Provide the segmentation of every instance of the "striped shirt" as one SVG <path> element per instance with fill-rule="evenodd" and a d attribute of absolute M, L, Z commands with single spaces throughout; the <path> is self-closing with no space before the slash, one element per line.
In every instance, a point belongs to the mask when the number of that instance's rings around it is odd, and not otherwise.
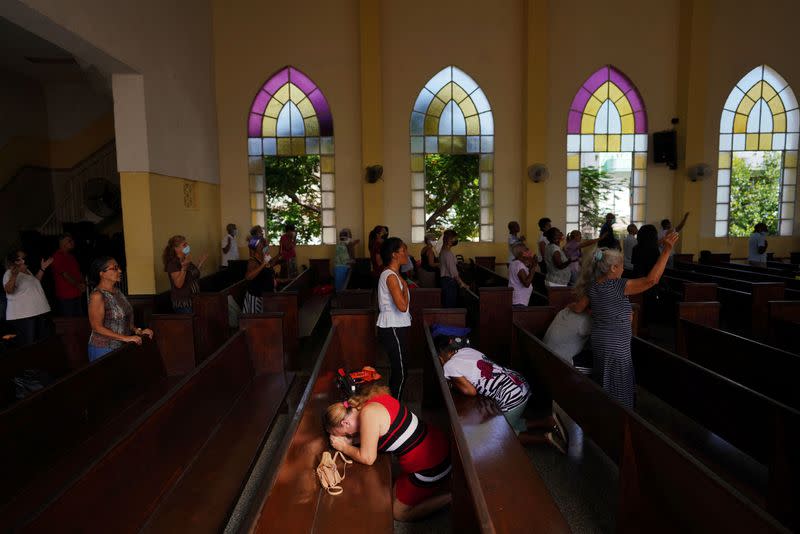
<path fill-rule="evenodd" d="M 498 365 L 490 360 L 480 352 L 474 349 L 467 347 L 457 351 L 443 366 L 444 374 L 446 378 L 464 377 L 473 385 L 479 394 L 491 398 L 502 412 L 507 412 L 526 402 L 530 396 L 529 386 L 523 377 L 516 372 Z"/>

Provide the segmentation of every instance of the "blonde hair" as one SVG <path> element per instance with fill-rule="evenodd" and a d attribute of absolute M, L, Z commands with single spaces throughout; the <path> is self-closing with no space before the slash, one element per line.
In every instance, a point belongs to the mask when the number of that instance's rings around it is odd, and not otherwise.
<path fill-rule="evenodd" d="M 580 298 L 585 296 L 592 284 L 600 277 L 606 275 L 610 272 L 612 266 L 623 263 L 623 255 L 619 250 L 604 247 L 596 249 L 592 255 L 584 263 L 582 268 L 580 277 L 576 285 L 575 290 L 576 295 Z"/>
<path fill-rule="evenodd" d="M 343 420 L 347 417 L 352 410 L 359 410 L 371 399 L 380 395 L 389 395 L 390 391 L 387 386 L 379 384 L 372 384 L 349 398 L 344 402 L 339 402 L 332 404 L 327 408 L 323 417 L 323 424 L 326 432 L 329 432 L 334 428 L 340 425 Z"/>

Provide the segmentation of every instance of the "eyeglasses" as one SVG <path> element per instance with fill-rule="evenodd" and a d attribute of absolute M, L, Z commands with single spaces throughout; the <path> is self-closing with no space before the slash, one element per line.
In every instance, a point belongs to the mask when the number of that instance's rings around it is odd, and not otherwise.
<path fill-rule="evenodd" d="M 110 270 L 114 271 L 118 271 L 121 272 L 122 270 L 120 267 L 115 265 L 116 266 L 110 266 L 102 270 L 104 271 L 101 272 L 105 272 Z"/>

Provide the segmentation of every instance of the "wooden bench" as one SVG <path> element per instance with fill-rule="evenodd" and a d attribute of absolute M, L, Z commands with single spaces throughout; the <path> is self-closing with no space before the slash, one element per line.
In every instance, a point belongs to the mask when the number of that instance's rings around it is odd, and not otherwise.
<path fill-rule="evenodd" d="M 465 309 L 445 316 L 438 310 L 425 310 L 425 317 L 428 358 L 425 374 L 435 377 L 436 387 L 425 389 L 426 404 L 444 404 L 452 436 L 451 444 L 453 501 L 451 511 L 451 530 L 455 532 L 571 532 L 568 524 L 505 417 L 495 408 L 494 413 L 487 414 L 486 398 L 468 396 L 452 394 L 443 373 L 428 325 L 438 323 L 464 327 L 466 318 Z"/>
<path fill-rule="evenodd" d="M 16 402 L 14 378 L 21 375 L 28 369 L 37 369 L 43 371 L 52 379 L 56 379 L 69 373 L 74 370 L 73 363 L 62 340 L 57 336 L 51 336 L 41 341 L 24 347 L 10 350 L 0 358 L 0 382 L 3 386 L 0 390 L 0 409 Z M 88 363 L 88 357 L 84 351 L 84 362 Z"/>
<path fill-rule="evenodd" d="M 800 353 L 800 336 L 797 335 L 800 330 L 800 301 L 770 301 L 768 304 L 769 328 L 768 340 L 770 344 L 788 351 L 795 353 Z"/>
<path fill-rule="evenodd" d="M 371 310 L 338 310 L 330 311 L 333 325 L 317 360 L 293 418 L 275 454 L 279 462 L 278 468 L 264 478 L 256 493 L 253 506 L 246 514 L 243 530 L 255 533 L 298 532 L 351 532 L 388 533 L 393 532 L 391 462 L 389 455 L 381 454 L 371 467 L 354 463 L 348 467 L 343 485 L 345 494 L 341 496 L 331 496 L 319 486 L 314 472 L 323 451 L 329 450 L 328 436 L 323 432 L 322 417 L 327 406 L 342 399 L 335 385 L 335 372 L 339 367 L 358 368 L 364 365 L 374 365 L 377 343 L 374 334 L 375 311 Z"/>
<path fill-rule="evenodd" d="M 284 374 L 282 367 L 281 316 L 273 314 L 259 318 L 259 324 L 249 323 L 172 389 L 169 394 L 147 410 L 134 427 L 25 525 L 23 531 L 86 531 L 131 532 L 145 528 L 151 531 L 219 532 L 238 499 L 243 481 L 247 478 L 281 406 L 294 376 Z M 252 328 L 269 329 L 259 337 L 274 340 L 271 345 L 247 341 Z"/>
<path fill-rule="evenodd" d="M 51 497 L 92 462 L 113 441 L 128 430 L 135 420 L 162 396 L 173 382 L 166 376 L 158 349 L 154 342 L 144 341 L 143 346 L 127 345 L 72 373 L 27 398 L 0 414 L 0 448 L 2 452 L 0 496 L 0 525 L 14 526 Z"/>
<path fill-rule="evenodd" d="M 67 351 L 68 356 L 70 360 L 70 368 L 77 369 L 88 364 L 88 342 L 92 331 L 91 326 L 87 317 L 54 317 L 53 320 L 55 333 L 62 341 Z"/>
<path fill-rule="evenodd" d="M 537 337 L 516 325 L 519 345 L 515 365 L 535 385 L 538 395 L 554 400 L 619 467 L 619 504 L 617 516 L 617 530 L 621 532 L 681 531 L 704 532 L 785 532 L 784 528 L 772 517 L 739 494 L 724 481 L 688 454 L 654 427 L 610 398 L 598 385 L 558 358 Z"/>
<path fill-rule="evenodd" d="M 195 341 L 195 355 L 198 365 L 220 347 L 230 336 L 232 331 L 229 321 L 229 312 L 228 297 L 231 296 L 238 305 L 242 308 L 248 280 L 240 280 L 215 292 L 201 292 L 192 296 L 192 310 L 195 317 L 194 327 Z"/>

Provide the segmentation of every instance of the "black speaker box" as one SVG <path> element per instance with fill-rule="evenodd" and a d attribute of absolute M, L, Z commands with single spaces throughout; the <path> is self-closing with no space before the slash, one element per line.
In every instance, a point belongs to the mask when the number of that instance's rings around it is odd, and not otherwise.
<path fill-rule="evenodd" d="M 654 132 L 652 136 L 653 142 L 653 159 L 654 163 L 666 163 L 672 169 L 677 168 L 677 139 L 675 131 L 669 131 Z"/>

